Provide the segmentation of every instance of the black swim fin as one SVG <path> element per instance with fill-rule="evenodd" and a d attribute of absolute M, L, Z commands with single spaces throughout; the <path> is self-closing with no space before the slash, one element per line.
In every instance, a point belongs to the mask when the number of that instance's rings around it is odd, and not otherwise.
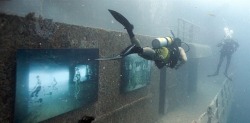
<path fill-rule="evenodd" d="M 134 27 L 133 26 L 124 16 L 117 12 L 113 10 L 108 9 L 111 14 L 117 21 L 123 25 L 125 29 L 129 30 L 133 30 Z"/>
<path fill-rule="evenodd" d="M 226 73 L 224 73 L 225 77 L 231 81 L 232 81 L 232 77 L 231 79 Z"/>
<path fill-rule="evenodd" d="M 210 77 L 217 76 L 217 74 L 213 74 L 211 75 L 207 75 L 207 77 Z"/>
<path fill-rule="evenodd" d="M 213 73 L 215 74 L 207 75 L 207 77 L 211 77 L 219 75 L 218 74 L 218 72 Z"/>

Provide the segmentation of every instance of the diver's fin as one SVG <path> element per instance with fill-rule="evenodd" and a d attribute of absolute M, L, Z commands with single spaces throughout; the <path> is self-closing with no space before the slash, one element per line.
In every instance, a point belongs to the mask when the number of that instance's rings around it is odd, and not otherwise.
<path fill-rule="evenodd" d="M 219 74 L 217 73 L 213 73 L 215 74 L 207 75 L 207 77 L 211 77 L 216 76 Z"/>
<path fill-rule="evenodd" d="M 120 55 L 116 55 L 118 56 L 110 57 L 102 58 L 94 59 L 97 60 L 101 61 L 106 60 L 116 60 L 124 58 Z"/>
<path fill-rule="evenodd" d="M 133 30 L 134 27 L 133 26 L 124 16 L 117 12 L 113 10 L 108 9 L 112 16 L 120 23 L 125 27 L 125 29 L 129 30 Z"/>
<path fill-rule="evenodd" d="M 224 74 L 226 78 L 230 80 L 231 81 L 232 81 L 232 77 L 231 79 L 227 74 Z"/>
<path fill-rule="evenodd" d="M 121 52 L 120 56 L 124 56 L 123 57 L 133 53 L 135 53 L 131 50 L 136 47 L 135 46 L 134 44 L 133 44 L 129 46 Z"/>

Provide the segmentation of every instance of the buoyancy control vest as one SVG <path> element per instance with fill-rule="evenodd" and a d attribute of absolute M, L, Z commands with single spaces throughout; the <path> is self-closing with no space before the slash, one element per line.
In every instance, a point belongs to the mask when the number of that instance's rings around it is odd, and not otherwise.
<path fill-rule="evenodd" d="M 174 68 L 178 61 L 180 56 L 179 49 L 177 44 L 176 41 L 173 40 L 176 40 L 170 37 L 166 37 L 164 38 L 157 38 L 152 41 L 152 45 L 156 52 L 157 52 L 158 56 L 163 56 L 162 61 L 157 60 L 155 61 L 158 68 L 162 68 L 164 65 L 164 64 L 171 68 Z M 180 40 L 179 38 L 178 40 Z"/>
<path fill-rule="evenodd" d="M 174 42 L 173 44 L 166 48 L 170 49 L 169 50 L 170 55 L 167 65 L 169 66 L 167 67 L 174 68 L 178 61 L 180 57 L 180 54 L 179 49 L 176 43 Z"/>

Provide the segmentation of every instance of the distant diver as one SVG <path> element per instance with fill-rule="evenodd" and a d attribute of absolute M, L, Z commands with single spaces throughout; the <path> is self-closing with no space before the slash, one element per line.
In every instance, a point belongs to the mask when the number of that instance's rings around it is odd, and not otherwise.
<path fill-rule="evenodd" d="M 117 12 L 113 10 L 109 10 L 109 11 L 115 19 L 125 27 L 130 38 L 130 40 L 132 44 L 123 50 L 120 54 L 115 57 L 111 58 L 100 58 L 96 60 L 109 60 L 120 59 L 128 55 L 136 53 L 143 58 L 147 60 L 151 60 L 154 61 L 156 66 L 160 69 L 166 66 L 168 67 L 177 69 L 187 61 L 187 57 L 185 51 L 181 46 L 182 42 L 181 43 L 181 39 L 175 37 L 171 31 L 173 37 L 171 37 L 157 38 L 152 41 L 152 44 L 153 48 L 149 47 L 146 47 L 142 48 L 140 44 L 140 42 L 135 36 L 133 32 L 134 27 L 124 16 Z M 180 61 L 180 63 L 177 62 Z"/>
<path fill-rule="evenodd" d="M 38 97 L 38 93 L 40 92 L 42 87 L 41 86 L 41 81 L 39 75 L 37 75 L 36 78 L 37 78 L 37 82 L 34 88 L 32 89 L 35 90 L 31 93 L 31 97 L 35 97 L 33 96 Z"/>
<path fill-rule="evenodd" d="M 220 57 L 219 62 L 217 66 L 216 72 L 214 74 L 208 75 L 208 77 L 217 76 L 219 73 L 220 68 L 223 61 L 225 57 L 227 57 L 227 61 L 225 70 L 224 74 L 229 80 L 233 80 L 228 76 L 228 70 L 231 60 L 232 54 L 236 51 L 239 46 L 239 45 L 236 41 L 235 42 L 232 38 L 233 31 L 228 29 L 229 28 L 226 28 L 224 29 L 225 33 L 225 37 L 222 42 L 217 45 L 217 47 L 221 47 L 222 45 L 222 49 L 220 51 Z"/>

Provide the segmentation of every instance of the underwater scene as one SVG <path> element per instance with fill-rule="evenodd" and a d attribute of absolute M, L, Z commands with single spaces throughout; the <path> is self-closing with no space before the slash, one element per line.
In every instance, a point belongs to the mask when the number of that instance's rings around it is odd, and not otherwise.
<path fill-rule="evenodd" d="M 0 0 L 0 123 L 38 123 L 134 123 L 250 123 L 249 111 L 250 107 L 250 75 L 249 39 L 250 29 L 250 0 L 244 0 Z"/>
<path fill-rule="evenodd" d="M 97 100 L 98 82 L 98 62 L 92 61 L 94 58 L 98 56 L 98 49 L 86 49 L 82 50 L 76 49 L 42 49 L 40 50 L 32 49 L 29 50 L 19 50 L 17 54 L 17 65 L 16 106 L 16 112 L 15 114 L 16 118 L 15 122 L 38 122 L 73 110 L 88 105 L 88 104 Z"/>
<path fill-rule="evenodd" d="M 150 80 L 151 68 L 151 64 L 153 64 L 149 61 L 145 60 L 137 55 L 133 54 L 124 58 L 122 62 L 122 81 L 123 85 L 121 86 L 122 90 L 122 91 L 127 92 L 138 89 L 144 87 L 149 84 Z"/>

